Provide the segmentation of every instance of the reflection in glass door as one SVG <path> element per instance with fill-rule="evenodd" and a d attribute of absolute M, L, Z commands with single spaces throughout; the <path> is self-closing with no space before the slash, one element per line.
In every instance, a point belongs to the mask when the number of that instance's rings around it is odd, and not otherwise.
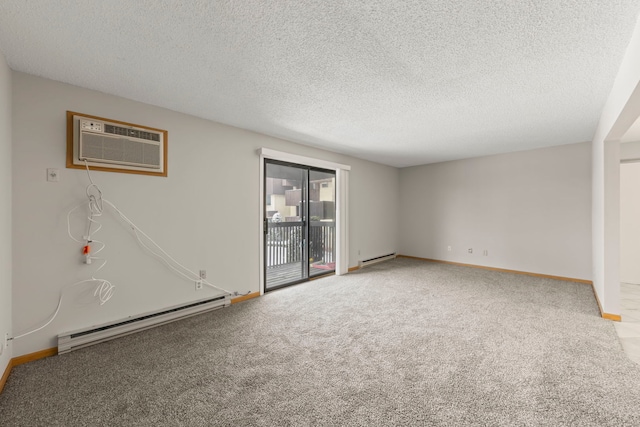
<path fill-rule="evenodd" d="M 316 169 L 305 166 L 265 160 L 265 194 L 264 218 L 265 290 L 267 291 L 305 281 L 312 277 L 335 271 L 335 172 Z"/>
<path fill-rule="evenodd" d="M 264 214 L 265 248 L 265 267 L 266 271 L 265 290 L 269 290 L 286 285 L 299 282 L 308 277 L 305 249 L 306 230 L 304 226 L 306 219 L 306 207 L 308 175 L 308 170 L 294 166 L 266 161 L 265 168 L 265 209 Z"/>
<path fill-rule="evenodd" d="M 336 180 L 335 171 L 327 172 L 315 170 L 309 170 L 309 273 L 311 277 L 335 270 L 335 246 L 336 238 L 335 215 L 335 196 Z"/>

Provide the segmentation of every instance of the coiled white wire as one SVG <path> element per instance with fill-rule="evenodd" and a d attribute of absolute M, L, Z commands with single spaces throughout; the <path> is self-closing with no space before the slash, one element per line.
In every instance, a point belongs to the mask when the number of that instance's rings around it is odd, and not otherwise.
<path fill-rule="evenodd" d="M 98 268 L 94 272 L 91 278 L 76 283 L 76 284 L 94 282 L 98 284 L 93 296 L 97 296 L 101 305 L 107 302 L 112 297 L 115 287 L 112 283 L 105 279 L 99 279 L 95 277 L 96 273 L 104 268 L 107 263 L 106 259 L 95 256 L 103 250 L 107 245 L 103 242 L 98 240 L 94 240 L 93 237 L 103 226 L 93 218 L 102 216 L 103 210 L 102 205 L 103 203 L 101 198 L 97 199 L 91 195 L 88 202 L 79 205 L 70 210 L 67 215 L 67 231 L 70 238 L 79 243 L 84 243 L 88 246 L 92 244 L 99 247 L 93 251 L 93 255 L 87 254 L 87 260 L 97 260 L 102 262 Z M 71 234 L 70 225 L 70 218 L 72 213 L 78 209 L 88 204 L 89 210 L 87 234 L 84 241 L 76 238 Z M 91 227 L 94 223 L 98 227 L 92 232 Z"/>
<path fill-rule="evenodd" d="M 113 295 L 115 287 L 112 283 L 105 279 L 99 279 L 95 277 L 96 273 L 105 267 L 107 261 L 106 259 L 94 256 L 99 253 L 106 247 L 105 243 L 97 240 L 93 240 L 93 235 L 99 231 L 103 226 L 94 218 L 102 216 L 103 210 L 102 192 L 92 180 L 90 175 L 88 166 L 85 162 L 90 183 L 86 189 L 86 193 L 88 201 L 73 208 L 67 213 L 67 232 L 70 238 L 79 243 L 83 243 L 87 246 L 96 243 L 99 247 L 95 250 L 93 255 L 87 254 L 86 259 L 102 261 L 101 265 L 96 269 L 90 279 L 82 280 L 65 286 L 61 289 L 57 305 L 55 311 L 45 323 L 37 328 L 13 337 L 13 339 L 18 339 L 26 336 L 41 330 L 50 324 L 57 316 L 62 305 L 64 293 L 68 288 L 87 283 L 97 283 L 94 294 L 102 305 L 109 301 Z M 87 232 L 84 240 L 80 240 L 74 237 L 71 232 L 71 225 L 70 217 L 75 211 L 86 206 L 89 208 L 89 214 L 87 218 Z M 95 230 L 91 231 L 92 225 L 98 226 Z M 93 194 L 94 189 L 97 194 Z"/>
<path fill-rule="evenodd" d="M 102 261 L 101 265 L 95 270 L 91 278 L 64 286 L 60 291 L 57 307 L 51 317 L 42 326 L 30 331 L 13 337 L 12 339 L 18 339 L 44 329 L 56 318 L 62 305 L 63 296 L 67 288 L 86 283 L 97 283 L 94 294 L 102 305 L 110 300 L 115 290 L 115 286 L 106 279 L 95 278 L 96 273 L 102 269 L 107 263 L 106 259 L 95 256 L 106 247 L 105 243 L 91 238 L 102 228 L 102 224 L 95 219 L 102 216 L 105 204 L 114 210 L 120 217 L 132 230 L 138 242 L 142 247 L 176 273 L 190 281 L 200 281 L 205 285 L 222 292 L 227 296 L 238 296 L 239 292 L 233 292 L 212 284 L 174 259 L 112 203 L 102 197 L 102 193 L 98 186 L 92 180 L 88 165 L 85 160 L 86 171 L 90 182 L 86 189 L 88 201 L 74 207 L 67 214 L 67 232 L 70 238 L 76 242 L 83 243 L 88 246 L 92 244 L 99 244 L 98 248 L 92 254 L 87 254 L 87 259 Z M 82 240 L 75 238 L 71 232 L 71 215 L 77 210 L 85 206 L 89 207 L 87 233 Z M 142 237 L 150 243 L 152 247 L 145 243 Z M 93 225 L 97 226 L 95 230 L 91 230 Z"/>

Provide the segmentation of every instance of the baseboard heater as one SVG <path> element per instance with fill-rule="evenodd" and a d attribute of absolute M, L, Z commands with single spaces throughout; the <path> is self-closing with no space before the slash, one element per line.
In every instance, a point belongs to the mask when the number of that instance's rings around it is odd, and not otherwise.
<path fill-rule="evenodd" d="M 397 258 L 396 257 L 396 253 L 393 253 L 389 254 L 373 258 L 359 261 L 359 268 L 361 268 L 375 264 L 381 262 L 393 259 Z"/>
<path fill-rule="evenodd" d="M 230 297 L 221 296 L 220 297 L 205 299 L 191 303 L 166 308 L 158 311 L 146 313 L 101 325 L 64 333 L 58 336 L 58 354 L 63 354 L 78 349 L 110 340 L 195 315 L 230 305 Z"/>

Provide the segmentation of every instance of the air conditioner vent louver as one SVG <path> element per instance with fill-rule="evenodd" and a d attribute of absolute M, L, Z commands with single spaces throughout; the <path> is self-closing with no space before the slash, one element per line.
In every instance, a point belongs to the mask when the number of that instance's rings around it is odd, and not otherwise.
<path fill-rule="evenodd" d="M 106 124 L 104 128 L 104 132 L 111 134 L 132 137 L 151 141 L 160 142 L 160 135 L 156 133 L 148 132 L 140 130 L 122 127 Z"/>
<path fill-rule="evenodd" d="M 80 160 L 95 161 L 160 169 L 160 146 L 155 144 L 151 144 L 118 137 L 113 137 L 103 134 L 98 134 L 87 132 L 82 132 L 80 144 Z"/>

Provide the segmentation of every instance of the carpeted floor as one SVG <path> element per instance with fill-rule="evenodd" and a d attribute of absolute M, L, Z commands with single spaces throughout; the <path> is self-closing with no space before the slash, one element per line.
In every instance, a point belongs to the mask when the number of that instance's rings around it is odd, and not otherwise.
<path fill-rule="evenodd" d="M 402 259 L 379 264 L 342 277 L 335 276 L 270 293 L 260 298 L 65 355 L 45 359 L 15 368 L 0 398 L 0 426 L 367 426 L 390 425 L 448 426 L 640 426 L 640 367 L 625 357 L 611 322 L 601 319 L 589 285 Z"/>

